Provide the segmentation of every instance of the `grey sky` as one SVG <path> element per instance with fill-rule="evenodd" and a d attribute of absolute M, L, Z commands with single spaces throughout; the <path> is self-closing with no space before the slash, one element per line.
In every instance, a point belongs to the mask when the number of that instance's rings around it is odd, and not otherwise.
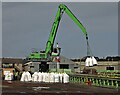
<path fill-rule="evenodd" d="M 2 56 L 2 16 L 1 14 L 0 16 L 0 23 L 1 21 L 0 26 L 0 59 Z M 2 14 L 2 3 L 0 1 L 0 13 Z"/>
<path fill-rule="evenodd" d="M 43 2 L 35 3 L 5 3 L 4 1 L 2 9 L 3 13 L 2 12 L 3 17 L 2 22 L 3 28 L 2 26 L 3 36 L 3 45 L 2 43 L 3 49 L 3 57 L 23 57 L 28 56 L 31 51 L 31 48 L 38 48 L 42 50 L 44 50 L 49 36 L 52 25 L 58 9 L 58 5 L 62 3 L 41 3 Z M 118 8 L 117 3 L 83 3 L 77 2 L 79 3 L 65 3 L 68 7 L 82 23 L 86 29 L 88 33 L 89 38 L 89 42 L 93 53 L 96 56 L 103 56 L 112 55 L 110 56 L 118 55 Z M 66 13 L 64 13 L 60 23 L 55 42 L 55 45 L 58 41 L 60 48 L 61 46 L 62 50 L 61 54 L 69 58 L 75 58 L 82 57 L 86 56 L 86 42 L 84 34 L 83 34 L 81 29 L 70 19 Z"/>
<path fill-rule="evenodd" d="M 120 0 L 2 0 L 2 2 L 118 2 Z"/>

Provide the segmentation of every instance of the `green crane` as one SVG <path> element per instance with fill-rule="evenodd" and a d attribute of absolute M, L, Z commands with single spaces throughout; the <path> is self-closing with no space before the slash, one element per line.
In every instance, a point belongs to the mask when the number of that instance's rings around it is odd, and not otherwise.
<path fill-rule="evenodd" d="M 45 51 L 38 53 L 35 52 L 30 54 L 29 58 L 33 60 L 48 61 L 51 59 L 51 56 L 58 56 L 60 53 L 60 48 L 53 48 L 54 43 L 58 27 L 61 19 L 64 12 L 66 12 L 69 17 L 78 25 L 83 32 L 87 40 L 88 38 L 87 33 L 85 28 L 81 23 L 75 16 L 68 8 L 66 5 L 62 4 L 61 4 L 58 9 L 58 11 L 53 24 L 52 29 L 50 33 L 49 39 L 48 39 Z"/>

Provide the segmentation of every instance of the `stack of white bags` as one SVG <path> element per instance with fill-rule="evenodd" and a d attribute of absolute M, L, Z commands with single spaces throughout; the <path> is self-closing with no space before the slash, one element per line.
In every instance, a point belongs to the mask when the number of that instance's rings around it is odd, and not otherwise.
<path fill-rule="evenodd" d="M 35 72 L 32 76 L 31 78 L 31 74 L 29 72 L 25 72 L 22 74 L 21 81 L 29 81 L 40 82 L 53 83 L 68 83 L 69 81 L 69 75 L 65 73 L 47 73 Z"/>
<path fill-rule="evenodd" d="M 85 66 L 90 67 L 94 66 L 98 64 L 96 59 L 92 56 L 92 57 L 87 58 L 85 62 L 86 63 Z"/>

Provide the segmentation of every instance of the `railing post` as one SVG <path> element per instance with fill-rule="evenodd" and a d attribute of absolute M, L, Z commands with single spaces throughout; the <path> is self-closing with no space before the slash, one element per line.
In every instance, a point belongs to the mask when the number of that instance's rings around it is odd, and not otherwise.
<path fill-rule="evenodd" d="M 103 86 L 106 86 L 106 82 L 107 81 L 103 80 Z"/>
<path fill-rule="evenodd" d="M 116 79 L 115 84 L 116 82 L 116 88 L 118 88 L 118 81 Z"/>
<path fill-rule="evenodd" d="M 107 87 L 109 87 L 109 80 L 107 78 Z"/>
<path fill-rule="evenodd" d="M 98 79 L 96 79 L 96 85 L 99 86 L 98 81 Z"/>
<path fill-rule="evenodd" d="M 111 86 L 114 87 L 114 82 L 113 81 L 115 80 L 111 80 Z"/>
<path fill-rule="evenodd" d="M 93 77 L 92 80 L 92 85 L 95 85 L 95 81 Z"/>
<path fill-rule="evenodd" d="M 101 81 L 101 79 L 99 79 L 99 86 L 102 86 Z"/>

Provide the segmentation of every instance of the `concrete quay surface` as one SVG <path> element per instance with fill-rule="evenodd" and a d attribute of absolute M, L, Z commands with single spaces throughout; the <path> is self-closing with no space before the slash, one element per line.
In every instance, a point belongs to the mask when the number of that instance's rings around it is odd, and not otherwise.
<path fill-rule="evenodd" d="M 119 90 L 119 89 L 114 88 L 110 88 L 100 87 L 94 86 L 83 84 L 77 84 L 69 83 L 65 84 L 61 83 L 46 83 L 32 82 L 28 82 L 12 81 L 2 81 L 2 95 L 71 95 L 75 94 L 88 95 L 103 95 L 101 94 L 106 95 L 120 95 Z"/>

